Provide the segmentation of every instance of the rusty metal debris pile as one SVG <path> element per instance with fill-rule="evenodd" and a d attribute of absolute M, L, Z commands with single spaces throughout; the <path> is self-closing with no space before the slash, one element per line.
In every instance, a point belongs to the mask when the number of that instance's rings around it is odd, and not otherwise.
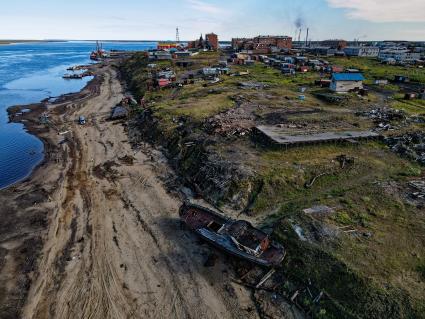
<path fill-rule="evenodd" d="M 373 120 L 373 122 L 377 125 L 376 130 L 390 130 L 394 129 L 393 122 L 405 122 L 407 119 L 406 113 L 402 110 L 398 110 L 386 107 L 381 108 L 376 108 L 369 111 L 357 112 L 356 115 L 366 117 Z"/>
<path fill-rule="evenodd" d="M 425 180 L 415 180 L 417 181 L 413 181 L 409 182 L 409 186 L 413 188 L 415 190 L 413 194 L 412 192 L 412 196 L 417 199 L 424 200 L 425 202 Z"/>
<path fill-rule="evenodd" d="M 226 137 L 235 136 L 244 136 L 250 133 L 255 121 L 253 114 L 244 108 L 240 107 L 236 107 L 215 116 L 206 120 L 204 124 L 204 127 L 207 132 L 211 134 L 218 134 Z"/>
<path fill-rule="evenodd" d="M 413 160 L 421 164 L 421 165 L 425 165 L 425 133 L 421 132 L 414 132 L 399 136 L 393 137 L 389 137 L 385 139 L 386 144 L 391 148 L 391 150 L 398 154 L 411 160 Z"/>

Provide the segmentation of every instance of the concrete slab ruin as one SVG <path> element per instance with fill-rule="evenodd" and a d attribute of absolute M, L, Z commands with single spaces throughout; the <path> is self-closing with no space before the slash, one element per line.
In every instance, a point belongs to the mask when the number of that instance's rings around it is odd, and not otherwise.
<path fill-rule="evenodd" d="M 351 142 L 353 143 L 359 140 L 379 139 L 382 136 L 372 131 L 330 131 L 326 132 L 288 131 L 287 129 L 276 126 L 258 126 L 253 130 L 256 140 L 271 146 L 284 146 L 288 147 L 293 146 L 298 146 L 310 144 L 314 144 L 334 142 Z"/>
<path fill-rule="evenodd" d="M 336 211 L 332 208 L 324 205 L 318 205 L 303 210 L 304 213 L 310 215 L 325 215 L 334 213 Z"/>

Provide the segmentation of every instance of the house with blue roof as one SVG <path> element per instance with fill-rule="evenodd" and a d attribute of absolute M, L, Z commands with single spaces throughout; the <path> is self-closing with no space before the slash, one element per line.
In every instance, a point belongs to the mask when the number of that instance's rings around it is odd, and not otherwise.
<path fill-rule="evenodd" d="M 363 89 L 363 81 L 365 80 L 364 76 L 360 73 L 333 73 L 332 78 L 330 89 L 335 92 L 344 93 L 358 90 Z"/>

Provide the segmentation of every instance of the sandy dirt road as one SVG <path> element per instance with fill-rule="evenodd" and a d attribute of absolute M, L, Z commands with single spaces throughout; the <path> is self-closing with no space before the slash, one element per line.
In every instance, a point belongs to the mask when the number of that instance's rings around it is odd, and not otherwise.
<path fill-rule="evenodd" d="M 112 107 L 123 98 L 123 90 L 114 68 L 106 67 L 100 70 L 103 79 L 97 93 L 89 98 L 69 102 L 63 106 L 66 110 L 59 120 L 70 131 L 67 143 L 63 144 L 63 167 L 51 198 L 52 212 L 37 275 L 33 281 L 24 310 L 24 318 L 220 318 L 258 318 L 256 308 L 251 299 L 251 292 L 231 281 L 232 274 L 221 258 L 212 268 L 203 267 L 210 251 L 209 247 L 200 243 L 196 237 L 186 230 L 181 230 L 178 218 L 179 198 L 167 192 L 160 178 L 161 174 L 170 170 L 160 153 L 147 147 L 138 151 L 133 150 L 128 142 L 125 127 L 120 123 L 104 121 Z M 89 123 L 83 127 L 73 122 L 79 115 L 86 115 Z"/>

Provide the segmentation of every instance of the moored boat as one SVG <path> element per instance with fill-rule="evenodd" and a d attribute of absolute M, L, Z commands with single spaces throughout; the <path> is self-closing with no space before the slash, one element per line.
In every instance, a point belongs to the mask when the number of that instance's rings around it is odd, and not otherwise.
<path fill-rule="evenodd" d="M 99 44 L 99 41 L 96 41 L 96 50 L 91 52 L 90 57 L 91 60 L 98 61 L 101 59 L 106 57 L 107 55 L 105 50 L 103 49 L 101 44 Z"/>
<path fill-rule="evenodd" d="M 62 77 L 65 79 L 81 79 L 85 76 L 82 74 L 66 74 Z"/>
<path fill-rule="evenodd" d="M 181 218 L 188 227 L 208 242 L 220 249 L 235 256 L 249 261 L 262 266 L 271 267 L 276 267 L 280 265 L 285 256 L 285 250 L 281 245 L 270 240 L 269 236 L 262 231 L 252 226 L 249 222 L 241 220 L 233 220 L 204 207 L 188 203 L 184 203 L 181 207 L 179 213 Z"/>

